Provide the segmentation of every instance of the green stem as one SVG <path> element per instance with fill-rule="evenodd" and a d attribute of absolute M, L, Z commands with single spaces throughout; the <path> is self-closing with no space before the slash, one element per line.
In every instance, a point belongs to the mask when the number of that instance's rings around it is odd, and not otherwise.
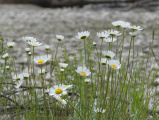
<path fill-rule="evenodd" d="M 133 38 L 132 36 L 131 39 L 129 48 L 128 61 L 127 69 L 128 71 L 129 64 L 130 54 L 131 46 Z"/>
<path fill-rule="evenodd" d="M 122 49 L 120 53 L 120 57 L 118 58 L 120 58 L 120 62 L 121 62 L 122 52 L 123 52 L 124 40 L 125 36 L 124 35 L 125 31 L 125 27 L 123 30 L 123 34 L 122 43 Z M 119 45 L 119 47 L 120 47 L 120 46 Z"/>
<path fill-rule="evenodd" d="M 102 39 L 101 44 L 100 55 L 100 60 L 102 55 L 102 50 L 103 38 Z"/>
<path fill-rule="evenodd" d="M 62 84 L 63 72 L 61 72 L 61 86 Z"/>
<path fill-rule="evenodd" d="M 85 44 L 86 39 L 84 39 L 84 46 L 85 58 L 85 65 L 86 63 L 86 42 Z"/>
<path fill-rule="evenodd" d="M 34 45 L 33 47 L 33 76 L 34 74 Z M 34 78 L 35 78 L 35 77 L 34 76 Z"/>
<path fill-rule="evenodd" d="M 111 45 L 111 49 L 112 51 L 113 40 L 113 36 L 112 34 L 112 40 Z"/>
<path fill-rule="evenodd" d="M 66 100 L 67 104 L 68 104 L 76 111 L 82 120 L 84 120 L 84 119 L 80 114 L 76 108 L 68 102 Z"/>

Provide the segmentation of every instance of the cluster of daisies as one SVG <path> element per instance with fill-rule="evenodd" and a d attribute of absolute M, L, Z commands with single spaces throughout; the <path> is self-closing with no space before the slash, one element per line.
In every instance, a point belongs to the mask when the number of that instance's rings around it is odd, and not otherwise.
<path fill-rule="evenodd" d="M 33 37 L 26 37 L 28 36 L 22 37 L 22 39 L 25 43 L 29 44 L 27 45 L 29 46 L 25 49 L 29 57 L 30 56 L 33 54 L 33 63 L 39 64 L 41 65 L 41 69 L 38 70 L 39 75 L 40 74 L 44 74 L 45 73 L 45 69 L 42 69 L 42 65 L 48 61 L 49 59 L 46 55 L 42 56 L 38 56 L 34 58 L 34 47 L 38 47 L 38 46 L 42 45 L 42 43 L 37 41 L 37 39 Z M 67 101 L 63 99 L 62 100 L 62 96 L 68 95 L 66 90 L 71 88 L 74 86 L 72 85 L 65 85 L 61 83 L 62 84 L 56 85 L 55 85 L 52 87 L 45 90 L 45 92 L 54 97 L 64 105 L 68 104 L 67 103 Z M 120 69 L 121 67 L 121 65 L 119 61 L 118 60 L 114 60 L 115 55 L 114 51 L 113 53 L 110 49 L 108 51 L 104 50 L 101 51 L 102 55 L 106 58 L 100 58 L 100 62 L 102 65 L 106 65 L 107 64 L 113 69 Z M 121 33 L 119 31 L 111 29 L 103 32 L 97 32 L 97 37 L 98 37 L 104 41 L 110 43 L 116 42 L 117 38 L 115 38 L 119 36 L 123 33 Z M 132 30 L 133 31 L 128 33 L 133 37 L 135 37 L 137 34 L 137 30 L 141 30 L 143 29 L 139 26 L 132 25 L 128 22 L 120 21 L 116 21 L 111 23 L 117 28 L 123 28 L 124 30 L 127 29 L 127 28 Z M 24 73 L 17 75 L 13 75 L 12 79 L 15 83 L 15 88 L 18 89 L 19 89 L 22 84 L 24 81 L 24 80 L 28 79 L 30 75 L 30 71 L 27 72 L 29 73 Z M 80 75 L 84 77 L 87 77 L 91 75 L 91 73 L 89 69 L 85 66 L 78 66 L 76 70 L 75 71 Z M 86 31 L 82 32 L 78 32 L 76 36 L 74 36 L 78 39 L 82 39 L 83 40 L 89 37 L 90 33 L 89 31 Z M 60 68 L 60 72 L 64 72 L 66 68 L 69 65 L 66 63 L 59 63 Z M 5 64 L 6 63 L 9 57 L 9 55 L 10 54 L 6 53 L 1 57 L 5 60 Z M 8 48 L 12 49 L 15 44 L 14 42 L 13 42 L 8 42 L 7 44 Z M 56 39 L 61 42 L 64 38 L 64 36 L 60 35 L 56 35 Z M 105 111 L 98 108 L 94 111 L 104 113 Z M 86 78 L 84 82 L 89 83 L 90 81 L 90 79 Z M 46 48 L 44 49 L 49 50 L 50 48 L 50 46 L 48 45 L 44 47 Z M 93 42 L 93 46 L 97 46 L 96 42 Z M 6 69 L 9 69 L 9 66 L 5 65 Z M 31 47 L 33 47 L 32 53 L 31 51 Z M 32 64 L 33 66 L 34 69 L 34 64 Z"/>

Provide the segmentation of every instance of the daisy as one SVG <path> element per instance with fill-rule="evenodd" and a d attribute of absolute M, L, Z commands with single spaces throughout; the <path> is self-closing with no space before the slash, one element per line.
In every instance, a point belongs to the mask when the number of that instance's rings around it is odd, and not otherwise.
<path fill-rule="evenodd" d="M 46 56 L 39 56 L 35 58 L 34 61 L 35 63 L 40 64 L 44 64 L 48 59 L 48 57 Z"/>
<path fill-rule="evenodd" d="M 31 52 L 28 52 L 28 55 L 31 56 Z"/>
<path fill-rule="evenodd" d="M 63 99 L 59 97 L 55 97 L 56 99 L 57 100 L 63 104 L 65 107 L 67 103 L 64 99 Z"/>
<path fill-rule="evenodd" d="M 69 89 L 73 87 L 73 85 L 60 85 L 66 88 L 67 89 Z"/>
<path fill-rule="evenodd" d="M 37 74 L 44 74 L 45 73 L 45 69 L 42 69 L 42 72 L 40 68 L 37 72 L 39 73 Z"/>
<path fill-rule="evenodd" d="M 10 54 L 6 53 L 2 56 L 2 58 L 7 59 L 9 55 Z"/>
<path fill-rule="evenodd" d="M 110 35 L 104 32 L 97 32 L 97 36 L 102 39 L 105 38 L 106 38 Z"/>
<path fill-rule="evenodd" d="M 25 50 L 27 53 L 30 52 L 30 48 L 25 48 Z"/>
<path fill-rule="evenodd" d="M 76 36 L 77 39 L 83 39 L 87 38 L 90 34 L 90 32 L 86 31 L 82 32 L 78 32 Z"/>
<path fill-rule="evenodd" d="M 22 37 L 22 40 L 27 43 L 27 42 L 36 41 L 37 41 L 37 39 L 33 37 L 32 37 L 24 36 L 26 37 Z"/>
<path fill-rule="evenodd" d="M 15 44 L 15 42 L 8 42 L 7 45 L 9 48 L 13 48 L 13 47 Z"/>
<path fill-rule="evenodd" d="M 16 84 L 15 87 L 17 89 L 19 89 L 23 82 L 23 80 L 19 80 L 14 84 Z"/>
<path fill-rule="evenodd" d="M 85 83 L 90 83 L 91 80 L 89 79 L 85 79 Z"/>
<path fill-rule="evenodd" d="M 142 30 L 144 29 L 139 26 L 134 26 L 136 25 L 131 26 L 130 24 L 129 28 L 133 30 Z"/>
<path fill-rule="evenodd" d="M 93 46 L 96 46 L 98 44 L 95 42 L 93 42 Z"/>
<path fill-rule="evenodd" d="M 122 24 L 124 24 L 124 21 L 118 20 L 120 21 L 115 21 L 111 23 L 116 27 L 121 27 Z"/>
<path fill-rule="evenodd" d="M 42 45 L 42 43 L 35 41 L 28 41 L 27 43 L 32 46 L 35 47 Z"/>
<path fill-rule="evenodd" d="M 64 38 L 64 36 L 60 35 L 56 35 L 56 37 L 58 41 L 62 41 Z"/>
<path fill-rule="evenodd" d="M 8 66 L 6 66 L 6 69 L 9 70 L 11 68 Z"/>
<path fill-rule="evenodd" d="M 25 79 L 29 78 L 29 74 L 27 73 L 22 73 L 24 79 Z"/>
<path fill-rule="evenodd" d="M 52 87 L 51 88 L 46 90 L 46 92 L 48 92 L 50 96 L 59 97 L 62 95 L 66 95 L 67 93 L 66 89 L 68 88 L 63 85 L 56 85 Z"/>
<path fill-rule="evenodd" d="M 111 67 L 111 68 L 116 69 L 120 69 L 121 67 L 121 65 L 119 61 L 115 60 L 109 60 L 108 63 Z"/>
<path fill-rule="evenodd" d="M 105 33 L 111 35 L 120 36 L 122 34 L 118 32 L 120 31 L 117 31 L 112 29 L 110 30 L 105 31 Z"/>
<path fill-rule="evenodd" d="M 121 24 L 121 27 L 125 29 L 128 28 L 130 27 L 128 26 L 132 25 L 128 22 L 123 22 L 125 23 Z"/>
<path fill-rule="evenodd" d="M 90 70 L 85 67 L 78 67 L 77 70 L 74 70 L 82 76 L 89 76 L 91 74 Z"/>
<path fill-rule="evenodd" d="M 49 50 L 50 48 L 49 44 L 48 46 L 47 44 L 45 47 L 46 50 Z"/>
<path fill-rule="evenodd" d="M 64 72 L 65 69 L 62 69 L 61 67 L 60 72 Z"/>
<path fill-rule="evenodd" d="M 107 59 L 111 59 L 114 58 L 115 54 L 114 52 L 108 50 L 108 51 L 103 50 L 102 53 Z"/>
<path fill-rule="evenodd" d="M 102 65 L 106 65 L 107 63 L 107 59 L 105 58 L 101 58 L 101 63 Z"/>
<path fill-rule="evenodd" d="M 136 37 L 137 33 L 138 32 L 129 32 L 129 35 L 133 36 L 131 37 Z"/>
<path fill-rule="evenodd" d="M 112 37 L 108 37 L 110 38 L 106 38 L 102 39 L 106 42 L 110 42 L 108 43 L 116 41 L 118 39 L 114 38 L 112 40 Z"/>
<path fill-rule="evenodd" d="M 23 74 L 19 74 L 17 75 L 13 75 L 12 77 L 13 81 L 23 80 L 24 76 L 23 78 Z"/>
<path fill-rule="evenodd" d="M 69 65 L 66 63 L 59 63 L 60 67 L 63 69 L 64 69 Z"/>
<path fill-rule="evenodd" d="M 99 108 L 95 108 L 94 111 L 97 113 L 103 113 L 107 110 Z"/>

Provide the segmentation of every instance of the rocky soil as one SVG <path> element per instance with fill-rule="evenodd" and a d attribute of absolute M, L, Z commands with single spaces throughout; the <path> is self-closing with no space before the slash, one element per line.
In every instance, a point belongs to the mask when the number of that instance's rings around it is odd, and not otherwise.
<path fill-rule="evenodd" d="M 76 8 L 78 7 L 70 8 L 65 8 L 61 9 L 59 8 L 55 9 L 47 8 L 42 8 L 37 6 L 31 5 L 8 5 L 0 5 L 0 32 L 4 37 L 10 41 L 16 38 L 16 46 L 13 51 L 17 51 L 17 57 L 21 57 L 21 61 L 16 63 L 26 63 L 26 57 L 25 50 L 26 44 L 20 39 L 24 36 L 32 36 L 38 39 L 38 40 L 44 44 L 41 46 L 36 48 L 35 55 L 45 55 L 45 50 L 44 46 L 49 44 L 52 50 L 56 48 L 58 42 L 56 39 L 55 35 L 60 34 L 65 36 L 63 42 L 66 46 L 68 52 L 73 54 L 77 50 L 76 45 L 78 41 L 75 37 L 77 32 L 86 30 L 91 32 L 90 38 L 92 42 L 96 41 L 100 48 L 100 40 L 96 36 L 96 32 L 98 32 L 109 29 L 114 28 L 111 24 L 114 21 L 119 20 L 128 21 L 134 25 L 138 25 L 145 29 L 139 33 L 135 39 L 135 49 L 139 49 L 139 57 L 134 59 L 141 61 L 144 55 L 148 53 L 149 49 L 149 44 L 152 39 L 152 31 L 155 30 L 155 39 L 153 44 L 153 48 L 156 55 L 156 61 L 151 53 L 152 58 L 151 61 L 152 64 L 148 64 L 150 70 L 152 66 L 154 67 L 153 72 L 157 71 L 159 58 L 158 52 L 159 46 L 159 11 L 153 11 L 155 12 L 148 11 L 144 9 L 134 9 L 130 11 L 125 11 L 113 9 L 108 9 L 104 8 L 98 9 L 90 5 L 86 6 L 83 8 Z M 150 111 L 153 106 L 154 101 L 153 99 L 156 94 L 156 89 L 159 93 L 159 73 L 155 81 L 155 86 L 151 85 L 153 86 L 148 90 L 151 91 L 152 98 L 150 106 Z M 123 59 L 127 58 L 130 41 L 130 37 L 126 37 L 124 47 Z M 59 49 L 60 54 L 62 49 Z M 158 98 L 155 102 L 159 100 Z"/>

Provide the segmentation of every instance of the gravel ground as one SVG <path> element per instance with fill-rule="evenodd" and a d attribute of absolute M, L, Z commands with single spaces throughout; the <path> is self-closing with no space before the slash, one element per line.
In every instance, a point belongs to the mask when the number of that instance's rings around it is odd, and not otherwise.
<path fill-rule="evenodd" d="M 37 55 L 44 54 L 44 47 L 47 43 L 53 49 L 57 46 L 57 41 L 54 35 L 60 34 L 66 36 L 63 42 L 66 46 L 69 53 L 73 53 L 77 50 L 76 45 L 78 41 L 75 37 L 78 31 L 83 31 L 87 30 L 91 32 L 90 39 L 100 45 L 100 40 L 96 36 L 96 32 L 97 32 L 113 28 L 111 22 L 119 20 L 127 21 L 135 25 L 138 25 L 144 28 L 135 39 L 135 49 L 139 49 L 139 57 L 135 60 L 141 60 L 145 53 L 149 52 L 149 44 L 152 39 L 152 30 L 155 29 L 155 40 L 153 46 L 155 54 L 159 47 L 159 39 L 158 41 L 159 35 L 159 11 L 150 12 L 144 9 L 134 9 L 130 11 L 125 11 L 102 8 L 100 9 L 96 9 L 89 5 L 81 9 L 76 7 L 72 8 L 65 8 L 61 9 L 59 8 L 55 9 L 47 8 L 42 8 L 37 6 L 31 5 L 14 5 L 8 4 L 4 5 L 0 5 L 0 34 L 1 34 L 10 41 L 16 38 L 16 45 L 17 57 L 25 58 L 19 63 L 26 63 L 26 54 L 24 54 L 26 45 L 21 39 L 22 36 L 32 36 L 36 38 L 43 43 L 42 47 L 37 47 L 35 53 Z M 127 57 L 130 42 L 130 38 L 126 37 L 124 46 L 124 50 L 123 59 Z M 157 92 L 159 92 L 159 86 L 152 86 L 149 91 L 151 91 L 152 98 L 150 106 L 150 111 L 153 106 L 154 101 L 153 98 L 156 93 L 154 88 L 157 88 Z M 150 65 L 149 63 L 149 68 L 154 67 L 154 71 L 158 70 L 158 65 L 153 57 L 150 61 L 154 64 Z M 157 80 L 155 80 L 158 85 L 159 83 L 159 74 Z M 159 59 L 159 55 L 156 54 L 157 62 Z M 60 48 L 59 52 L 62 50 Z M 143 54 L 142 49 L 144 52 Z"/>

